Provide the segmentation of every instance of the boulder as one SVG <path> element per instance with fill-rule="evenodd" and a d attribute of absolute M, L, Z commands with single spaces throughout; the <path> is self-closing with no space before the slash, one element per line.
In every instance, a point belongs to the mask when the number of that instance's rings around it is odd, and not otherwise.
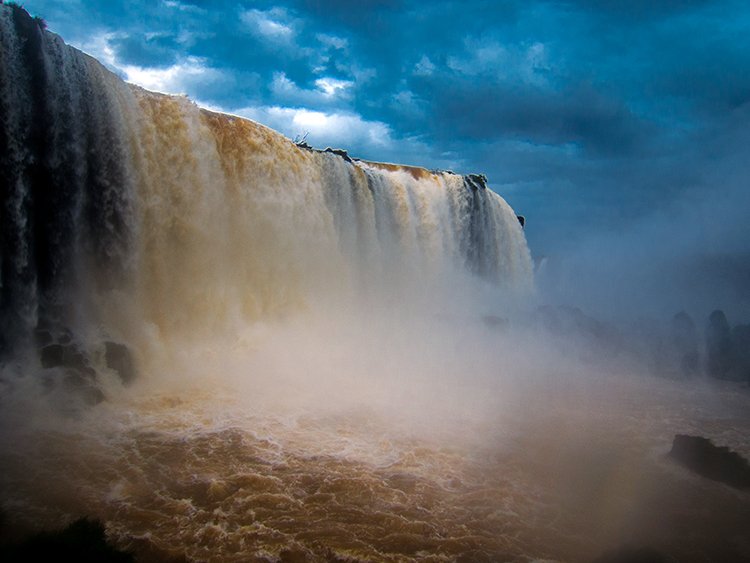
<path fill-rule="evenodd" d="M 68 368 L 69 371 L 74 371 L 91 378 L 95 377 L 95 372 L 90 365 L 89 360 L 85 354 L 73 342 L 64 343 L 57 343 L 47 344 L 40 349 L 40 360 L 43 368 L 47 369 L 54 368 Z"/>
<path fill-rule="evenodd" d="M 693 376 L 698 373 L 699 365 L 698 337 L 696 328 L 692 318 L 684 310 L 674 315 L 672 319 L 670 330 L 670 339 L 673 367 L 677 369 L 679 373 L 685 376 Z"/>
<path fill-rule="evenodd" d="M 105 397 L 102 391 L 97 387 L 95 377 L 86 375 L 76 371 L 68 370 L 65 374 L 62 383 L 63 389 L 78 396 L 85 405 L 92 406 L 104 401 Z"/>
<path fill-rule="evenodd" d="M 715 310 L 710 315 L 706 330 L 706 346 L 707 362 L 706 366 L 708 374 L 713 377 L 724 379 L 729 377 L 731 373 L 733 365 L 733 349 L 729 324 L 723 311 L 719 310 Z"/>
<path fill-rule="evenodd" d="M 713 444 L 709 439 L 698 436 L 678 435 L 674 438 L 672 448 L 668 455 L 679 464 L 704 477 L 741 489 L 750 488 L 750 466 L 745 458 L 725 447 L 720 447 Z"/>
<path fill-rule="evenodd" d="M 464 176 L 464 180 L 465 184 L 473 191 L 482 190 L 487 189 L 487 177 L 482 174 L 469 174 Z"/>
<path fill-rule="evenodd" d="M 483 322 L 486 326 L 498 330 L 503 330 L 508 328 L 509 324 L 508 319 L 495 315 L 485 315 L 481 317 Z"/>
<path fill-rule="evenodd" d="M 343 149 L 338 149 L 327 147 L 323 152 L 331 153 L 337 155 L 341 157 L 346 161 L 350 163 L 353 162 L 347 151 Z"/>
<path fill-rule="evenodd" d="M 137 373 L 134 360 L 128 347 L 124 344 L 108 341 L 105 344 L 105 360 L 107 367 L 116 372 L 125 386 L 132 383 L 136 377 Z"/>
<path fill-rule="evenodd" d="M 750 381 L 750 324 L 736 325 L 732 330 L 731 335 L 732 345 L 735 356 L 734 372 L 737 379 Z"/>

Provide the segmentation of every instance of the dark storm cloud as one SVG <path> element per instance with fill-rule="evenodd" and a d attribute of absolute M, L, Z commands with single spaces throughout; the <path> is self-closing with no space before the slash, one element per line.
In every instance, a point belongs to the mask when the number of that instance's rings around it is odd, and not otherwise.
<path fill-rule="evenodd" d="M 178 57 L 178 45 L 175 40 L 175 36 L 170 34 L 157 34 L 155 35 L 133 35 L 112 38 L 110 44 L 117 54 L 119 60 L 126 64 L 133 64 L 146 67 L 158 67 L 170 66 L 175 63 Z"/>
<path fill-rule="evenodd" d="M 264 120 L 291 136 L 308 131 L 315 145 L 345 144 L 364 157 L 488 173 L 491 184 L 530 220 L 527 233 L 535 255 L 560 252 L 601 233 L 622 233 L 645 220 L 667 225 L 665 215 L 688 198 L 700 209 L 719 209 L 711 201 L 727 201 L 722 208 L 750 211 L 739 187 L 746 178 L 750 144 L 743 131 L 750 129 L 750 9 L 743 0 L 631 1 L 614 0 L 422 2 L 395 0 L 348 2 L 341 0 L 238 1 L 234 0 L 92 1 L 32 0 L 26 6 L 48 20 L 51 28 L 136 81 L 151 80 L 153 87 L 186 93 L 202 102 Z M 683 212 L 664 232 L 683 231 L 688 239 L 707 227 Z M 750 242 L 741 214 L 726 214 L 734 223 L 726 232 Z M 702 248 L 704 257 L 730 241 L 729 235 Z M 747 244 L 732 249 L 733 256 L 747 256 Z"/>
<path fill-rule="evenodd" d="M 495 87 L 458 83 L 437 91 L 434 101 L 434 112 L 448 128 L 440 133 L 475 139 L 515 138 L 540 144 L 562 145 L 573 143 L 594 154 L 623 154 L 643 149 L 650 126 L 630 111 L 621 101 L 608 98 L 586 86 L 581 86 L 560 92 L 551 93 L 529 88 Z"/>

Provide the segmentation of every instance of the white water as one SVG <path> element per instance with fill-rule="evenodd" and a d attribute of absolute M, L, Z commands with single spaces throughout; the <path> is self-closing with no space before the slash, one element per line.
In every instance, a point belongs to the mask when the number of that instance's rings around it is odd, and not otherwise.
<path fill-rule="evenodd" d="M 300 148 L 278 134 L 251 121 L 201 110 L 187 99 L 153 94 L 125 84 L 94 61 L 0 8 L 0 112 L 2 123 L 2 333 L 6 354 L 0 375 L 0 502 L 20 527 L 52 527 L 87 514 L 104 520 L 111 538 L 149 561 L 181 556 L 203 561 L 358 560 L 408 561 L 583 560 L 631 538 L 680 555 L 724 541 L 706 525 L 705 502 L 721 505 L 731 534 L 747 519 L 746 503 L 732 492 L 708 490 L 660 459 L 675 431 L 699 430 L 747 454 L 747 398 L 728 389 L 716 394 L 630 377 L 608 380 L 581 373 L 575 350 L 559 354 L 534 338 L 534 327 L 510 331 L 485 326 L 481 315 L 514 318 L 533 286 L 528 248 L 514 213 L 497 193 L 472 187 L 468 177 L 410 167 L 356 161 Z M 32 336 L 37 326 L 69 331 L 88 353 L 106 401 L 85 409 L 73 408 L 54 368 L 42 369 Z M 139 379 L 128 389 L 104 365 L 99 344 L 106 338 L 128 343 L 139 366 Z M 644 513 L 665 511 L 664 530 L 641 525 Z M 681 529 L 707 531 L 694 535 L 686 548 Z"/>

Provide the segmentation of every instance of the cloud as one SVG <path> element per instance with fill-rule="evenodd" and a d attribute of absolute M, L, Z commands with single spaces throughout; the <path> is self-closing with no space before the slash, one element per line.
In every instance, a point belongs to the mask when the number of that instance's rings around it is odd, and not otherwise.
<path fill-rule="evenodd" d="M 301 108 L 294 108 L 273 106 L 243 108 L 232 111 L 234 114 L 249 118 L 269 126 L 292 138 L 308 134 L 308 140 L 316 144 L 346 147 L 373 147 L 396 148 L 390 127 L 382 122 L 366 121 L 359 115 L 340 113 L 329 113 Z"/>
<path fill-rule="evenodd" d="M 130 37 L 123 34 L 110 32 L 92 36 L 82 47 L 124 80 L 152 91 L 171 94 L 189 94 L 200 99 L 200 93 L 215 88 L 231 88 L 234 84 L 233 78 L 221 70 L 211 67 L 208 59 L 192 56 L 180 57 L 171 64 L 154 66 L 134 64 L 128 61 L 139 60 L 138 57 L 133 57 L 127 48 L 123 54 L 122 45 L 129 45 Z"/>
<path fill-rule="evenodd" d="M 442 128 L 437 134 L 481 141 L 508 138 L 543 144 L 564 145 L 575 144 L 593 156 L 630 153 L 643 147 L 653 127 L 638 117 L 620 100 L 608 98 L 588 85 L 580 85 L 561 91 L 547 90 L 525 87 L 521 84 L 507 85 L 454 81 L 438 88 L 439 80 L 422 86 L 418 91 L 432 91 L 432 110 Z"/>
<path fill-rule="evenodd" d="M 286 0 L 239 5 L 235 0 L 129 0 L 25 0 L 24 5 L 47 20 L 51 28 L 125 77 L 155 90 L 183 92 L 218 109 L 246 108 L 244 113 L 294 136 L 309 130 L 312 144 L 348 147 L 357 156 L 489 174 L 490 183 L 529 219 L 527 233 L 535 254 L 561 253 L 608 231 L 625 231 L 644 217 L 667 212 L 702 189 L 718 198 L 750 155 L 750 142 L 737 131 L 750 129 L 750 48 L 750 8 L 740 0 L 701 0 L 623 3 L 613 0 L 522 1 L 518 0 L 421 3 L 411 0 L 334 1 Z M 742 236 L 741 214 L 726 214 L 735 236 Z M 749 203 L 734 197 L 735 206 L 750 215 Z"/>
<path fill-rule="evenodd" d="M 289 15 L 283 8 L 273 8 L 266 11 L 255 9 L 244 10 L 240 14 L 240 18 L 250 32 L 262 39 L 284 44 L 291 44 L 295 35 L 294 24 Z"/>
<path fill-rule="evenodd" d="M 436 67 L 432 62 L 427 55 L 422 55 L 419 61 L 415 64 L 414 69 L 414 74 L 418 76 L 427 76 L 431 75 L 435 71 Z"/>
<path fill-rule="evenodd" d="M 461 161 L 451 154 L 439 154 L 421 139 L 413 137 L 397 137 L 389 125 L 382 122 L 366 120 L 362 116 L 352 113 L 313 111 L 308 109 L 273 106 L 255 106 L 231 110 L 232 114 L 248 118 L 277 130 L 291 139 L 301 138 L 306 135 L 306 140 L 316 148 L 333 147 L 341 147 L 347 149 L 352 156 L 368 160 L 377 160 L 422 166 L 438 169 L 453 169 L 461 167 Z"/>
<path fill-rule="evenodd" d="M 187 58 L 167 68 L 142 67 L 134 65 L 123 65 L 119 67 L 127 81 L 153 91 L 165 93 L 179 93 L 183 94 L 198 90 L 203 86 L 231 82 L 222 72 L 207 65 L 205 60 L 194 57 Z"/>
<path fill-rule="evenodd" d="M 323 107 L 334 106 L 351 98 L 351 89 L 354 83 L 350 81 L 340 80 L 329 77 L 322 77 L 314 80 L 314 88 L 308 89 L 301 88 L 282 71 L 274 73 L 270 88 L 275 100 L 282 103 L 290 105 L 314 107 Z"/>
<path fill-rule="evenodd" d="M 116 58 L 122 63 L 144 66 L 165 67 L 174 64 L 179 55 L 179 47 L 177 43 L 177 38 L 167 33 L 148 33 L 136 35 L 112 34 L 108 40 L 112 49 L 116 54 Z"/>

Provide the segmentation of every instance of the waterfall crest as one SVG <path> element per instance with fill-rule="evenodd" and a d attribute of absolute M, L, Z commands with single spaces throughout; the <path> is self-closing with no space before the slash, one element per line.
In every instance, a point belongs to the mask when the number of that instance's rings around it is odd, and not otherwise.
<path fill-rule="evenodd" d="M 128 341 L 147 330 L 161 334 L 197 329 L 212 331 L 228 324 L 287 314 L 335 297 L 363 295 L 375 288 L 427 287 L 434 280 L 458 276 L 477 277 L 515 292 L 529 289 L 533 271 L 524 235 L 513 211 L 501 197 L 487 188 L 480 177 L 349 159 L 334 153 L 302 149 L 283 136 L 250 120 L 203 110 L 185 98 L 151 93 L 123 82 L 94 59 L 66 45 L 19 8 L 0 5 L 0 146 L 1 200 L 0 343 L 7 351 L 42 325 L 60 323 L 81 328 L 97 326 Z"/>

